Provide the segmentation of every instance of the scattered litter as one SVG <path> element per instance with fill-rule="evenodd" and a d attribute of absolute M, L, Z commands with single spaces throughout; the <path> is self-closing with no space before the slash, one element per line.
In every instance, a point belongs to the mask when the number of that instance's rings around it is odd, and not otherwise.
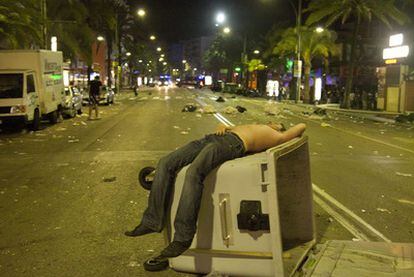
<path fill-rule="evenodd" d="M 83 121 L 81 121 L 81 123 L 82 125 L 87 126 L 87 123 Z"/>
<path fill-rule="evenodd" d="M 222 97 L 220 96 L 214 101 L 219 102 L 225 102 L 225 99 Z"/>
<path fill-rule="evenodd" d="M 139 267 L 140 266 L 139 262 L 135 261 L 130 261 L 127 266 L 130 267 Z"/>
<path fill-rule="evenodd" d="M 200 114 L 196 114 L 196 118 L 197 117 L 201 118 L 203 116 Z"/>
<path fill-rule="evenodd" d="M 281 111 L 280 110 L 278 106 L 276 105 L 278 104 L 273 103 L 269 102 L 271 103 L 266 103 L 264 107 L 264 110 L 266 114 L 271 115 L 276 115 L 280 114 Z"/>
<path fill-rule="evenodd" d="M 182 99 L 184 97 L 178 96 L 176 96 L 175 99 Z"/>
<path fill-rule="evenodd" d="M 227 106 L 223 111 L 224 113 L 229 114 L 235 114 L 239 111 L 235 108 L 230 106 Z"/>
<path fill-rule="evenodd" d="M 79 139 L 69 139 L 68 142 L 71 143 L 75 143 L 79 142 Z"/>
<path fill-rule="evenodd" d="M 186 131 L 181 131 L 183 132 L 179 132 L 183 135 L 186 135 L 190 133 Z"/>
<path fill-rule="evenodd" d="M 105 182 L 112 182 L 116 181 L 116 177 L 114 176 L 112 177 L 104 177 L 103 180 Z"/>
<path fill-rule="evenodd" d="M 333 218 L 330 217 L 326 220 L 331 223 L 334 221 Z"/>
<path fill-rule="evenodd" d="M 56 230 L 62 229 L 62 227 L 58 226 L 53 229 Z"/>
<path fill-rule="evenodd" d="M 412 174 L 408 173 L 395 172 L 396 175 L 406 177 L 412 177 Z"/>
<path fill-rule="evenodd" d="M 312 155 L 318 155 L 318 153 L 316 152 L 312 152 Z"/>
<path fill-rule="evenodd" d="M 69 166 L 69 163 L 58 163 L 56 164 L 58 167 L 62 167 Z"/>
<path fill-rule="evenodd" d="M 352 241 L 361 241 L 361 239 L 357 238 L 352 238 Z"/>
<path fill-rule="evenodd" d="M 216 109 L 212 106 L 211 105 L 207 105 L 203 107 L 202 112 L 208 114 L 216 113 Z"/>
<path fill-rule="evenodd" d="M 353 146 L 349 145 L 348 147 L 349 149 L 353 149 Z"/>
<path fill-rule="evenodd" d="M 36 133 L 35 136 L 43 136 L 41 137 L 48 136 L 46 134 L 42 133 Z"/>
<path fill-rule="evenodd" d="M 389 155 L 387 155 L 386 158 L 391 158 L 391 156 Z"/>
<path fill-rule="evenodd" d="M 174 129 L 179 129 L 181 127 L 177 126 L 173 126 Z"/>
<path fill-rule="evenodd" d="M 331 127 L 331 125 L 327 123 L 323 122 L 321 123 L 321 127 Z"/>
<path fill-rule="evenodd" d="M 147 252 L 156 252 L 152 249 L 148 249 L 150 250 L 147 250 Z"/>
<path fill-rule="evenodd" d="M 326 110 L 321 108 L 316 108 L 313 113 L 320 116 L 326 116 L 327 114 Z"/>
<path fill-rule="evenodd" d="M 160 99 L 160 97 L 156 96 L 154 96 L 153 99 L 156 100 Z"/>
<path fill-rule="evenodd" d="M 196 111 L 197 107 L 196 105 L 192 104 L 187 104 L 187 106 L 186 104 L 182 110 L 182 112 L 192 112 Z"/>
<path fill-rule="evenodd" d="M 320 120 L 322 120 L 326 118 L 323 116 L 313 114 L 309 116 L 309 119 Z"/>
<path fill-rule="evenodd" d="M 361 212 L 365 213 L 367 211 L 365 209 L 361 209 Z"/>
<path fill-rule="evenodd" d="M 382 208 L 378 208 L 375 210 L 382 212 L 386 212 L 390 214 L 392 213 L 387 209 Z"/>
<path fill-rule="evenodd" d="M 407 204 L 414 205 L 414 201 L 407 200 L 403 199 L 398 199 L 398 202 L 405 204 Z"/>
<path fill-rule="evenodd" d="M 243 113 L 248 110 L 244 107 L 240 106 L 236 106 L 236 110 L 237 108 L 238 112 Z"/>
<path fill-rule="evenodd" d="M 58 131 L 65 131 L 68 129 L 64 127 L 59 127 L 55 130 Z"/>
<path fill-rule="evenodd" d="M 74 126 L 79 126 L 80 124 L 76 122 L 75 122 L 71 125 Z"/>

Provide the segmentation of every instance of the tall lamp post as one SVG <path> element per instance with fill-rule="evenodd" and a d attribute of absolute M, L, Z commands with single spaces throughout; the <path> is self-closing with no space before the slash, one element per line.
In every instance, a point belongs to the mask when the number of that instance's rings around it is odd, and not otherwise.
<path fill-rule="evenodd" d="M 301 38 L 300 29 L 302 18 L 302 0 L 299 0 L 297 9 L 297 11 L 295 6 L 291 0 L 289 0 L 289 1 L 293 8 L 296 16 L 296 23 L 297 39 L 298 41 L 296 51 L 296 59 L 294 69 L 294 78 L 295 76 L 297 78 L 296 82 L 296 86 L 295 101 L 297 104 L 300 100 L 300 93 L 302 69 L 301 52 Z"/>

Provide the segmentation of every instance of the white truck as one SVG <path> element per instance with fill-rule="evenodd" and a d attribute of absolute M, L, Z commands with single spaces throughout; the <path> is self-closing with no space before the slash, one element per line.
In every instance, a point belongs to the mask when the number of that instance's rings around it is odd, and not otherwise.
<path fill-rule="evenodd" d="M 0 53 L 0 123 L 19 120 L 31 125 L 34 130 L 39 129 L 42 118 L 46 117 L 53 123 L 58 122 L 61 112 L 64 99 L 64 89 L 62 68 L 63 60 L 62 52 L 56 52 L 45 50 L 2 50 Z"/>

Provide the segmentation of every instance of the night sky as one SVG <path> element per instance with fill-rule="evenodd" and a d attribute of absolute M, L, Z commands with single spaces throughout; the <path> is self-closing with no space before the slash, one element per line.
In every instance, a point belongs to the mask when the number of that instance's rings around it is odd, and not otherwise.
<path fill-rule="evenodd" d="M 288 0 L 180 0 L 150 0 L 144 1 L 130 0 L 131 7 L 134 11 L 139 7 L 144 7 L 147 11 L 147 17 L 145 18 L 144 29 L 151 33 L 155 33 L 159 39 L 168 43 L 177 42 L 181 40 L 198 37 L 205 35 L 212 35 L 215 31 L 215 16 L 218 11 L 222 11 L 226 13 L 227 17 L 227 24 L 235 34 L 246 33 L 251 37 L 263 35 L 275 24 L 288 21 L 295 22 L 295 17 L 293 9 L 290 5 Z"/>

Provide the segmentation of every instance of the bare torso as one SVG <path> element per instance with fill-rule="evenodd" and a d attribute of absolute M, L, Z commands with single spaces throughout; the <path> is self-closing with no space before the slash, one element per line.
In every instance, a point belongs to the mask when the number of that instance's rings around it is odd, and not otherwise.
<path fill-rule="evenodd" d="M 239 136 L 244 143 L 245 148 L 246 152 L 253 153 L 259 152 L 263 151 L 280 144 L 283 142 L 283 134 L 273 129 L 267 125 L 242 125 L 236 126 L 229 131 Z"/>

